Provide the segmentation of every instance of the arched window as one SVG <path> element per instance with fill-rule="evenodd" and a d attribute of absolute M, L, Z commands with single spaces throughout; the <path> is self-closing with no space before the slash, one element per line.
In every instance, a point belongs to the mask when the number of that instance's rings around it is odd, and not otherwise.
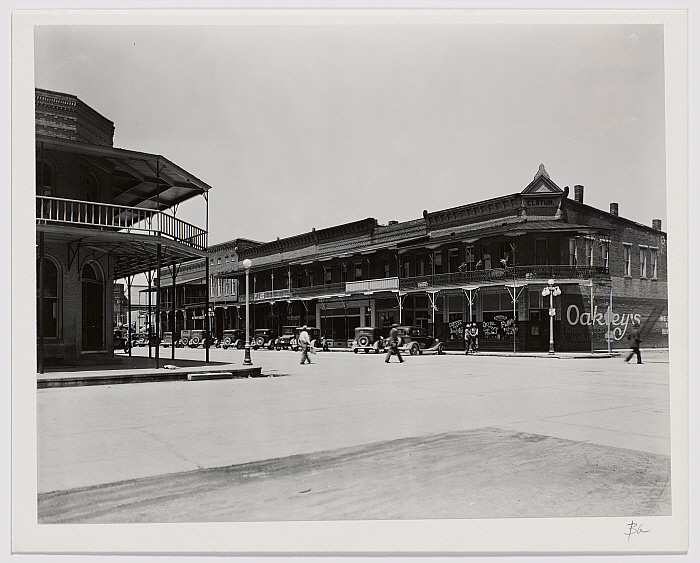
<path fill-rule="evenodd" d="M 39 277 L 40 273 L 39 267 L 41 262 L 37 259 L 37 285 L 37 329 L 41 328 L 43 336 L 49 338 L 59 338 L 60 304 L 60 287 L 59 270 L 55 263 L 51 260 L 45 257 L 43 260 L 43 309 L 40 304 L 40 292 L 41 290 Z M 41 322 L 38 321 L 41 316 Z"/>
<path fill-rule="evenodd" d="M 84 197 L 83 195 L 85 201 L 98 202 L 99 200 L 99 183 L 95 174 L 91 172 L 87 172 L 85 176 L 84 183 Z"/>
<path fill-rule="evenodd" d="M 81 272 L 82 298 L 82 348 L 87 351 L 104 350 L 104 335 L 104 287 L 100 269 L 93 263 L 88 263 L 83 268 Z"/>
<path fill-rule="evenodd" d="M 54 174 L 53 169 L 49 163 L 45 161 L 36 161 L 36 195 L 43 196 L 54 196 Z"/>

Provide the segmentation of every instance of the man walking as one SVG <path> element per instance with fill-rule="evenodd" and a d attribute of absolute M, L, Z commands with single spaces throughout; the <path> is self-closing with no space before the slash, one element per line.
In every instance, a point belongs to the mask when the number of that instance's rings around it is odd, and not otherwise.
<path fill-rule="evenodd" d="M 626 364 L 627 362 L 628 364 L 633 355 L 637 354 L 637 364 L 643 364 L 642 360 L 641 355 L 639 348 L 641 340 L 640 333 L 639 322 L 635 320 L 633 326 L 632 330 L 628 337 L 630 341 L 631 350 L 625 359 Z"/>
<path fill-rule="evenodd" d="M 471 347 L 471 323 L 466 323 L 465 325 L 464 332 L 465 354 L 468 355 Z"/>
<path fill-rule="evenodd" d="M 394 354 L 398 357 L 399 363 L 404 363 L 399 350 L 400 339 L 397 328 L 399 326 L 393 323 L 390 333 L 387 353 L 385 359 L 385 363 L 389 363 L 391 355 Z"/>
<path fill-rule="evenodd" d="M 298 337 L 298 341 L 301 351 L 301 360 L 300 364 L 304 365 L 305 362 L 312 363 L 308 355 L 311 346 L 309 334 L 308 334 L 306 325 L 304 325 L 301 330 Z"/>

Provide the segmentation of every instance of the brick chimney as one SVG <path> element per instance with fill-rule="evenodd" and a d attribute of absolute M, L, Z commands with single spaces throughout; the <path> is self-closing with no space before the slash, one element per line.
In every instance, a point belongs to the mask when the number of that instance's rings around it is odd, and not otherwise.
<path fill-rule="evenodd" d="M 618 203 L 610 203 L 610 214 L 616 216 L 618 216 Z"/>
<path fill-rule="evenodd" d="M 652 227 L 653 229 L 661 231 L 662 229 L 662 223 L 661 219 L 653 219 L 652 222 Z"/>
<path fill-rule="evenodd" d="M 584 186 L 582 185 L 575 185 L 574 188 L 574 200 L 579 203 L 583 203 Z"/>

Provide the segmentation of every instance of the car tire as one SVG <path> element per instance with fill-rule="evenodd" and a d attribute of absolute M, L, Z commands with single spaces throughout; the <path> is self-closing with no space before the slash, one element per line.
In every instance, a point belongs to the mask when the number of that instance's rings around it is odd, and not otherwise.
<path fill-rule="evenodd" d="M 410 346 L 409 351 L 410 355 L 418 355 L 419 353 L 419 347 L 417 343 L 414 343 Z"/>
<path fill-rule="evenodd" d="M 437 350 L 438 355 L 444 355 L 444 348 L 443 344 L 440 344 L 438 347 L 438 352 Z"/>
<path fill-rule="evenodd" d="M 200 343 L 199 338 L 195 336 L 190 341 L 190 346 L 193 347 L 197 347 Z"/>
<path fill-rule="evenodd" d="M 359 350 L 357 349 L 359 348 L 354 348 L 353 351 L 356 355 L 357 354 Z"/>
<path fill-rule="evenodd" d="M 228 348 L 231 344 L 231 340 L 230 337 L 227 337 L 223 339 L 222 345 L 224 348 L 224 349 Z"/>
<path fill-rule="evenodd" d="M 181 341 L 182 346 L 185 347 L 189 345 L 189 340 L 186 338 L 182 338 Z"/>
<path fill-rule="evenodd" d="M 265 342 L 263 337 L 256 337 L 254 340 L 255 344 L 258 348 L 264 346 Z"/>
<path fill-rule="evenodd" d="M 358 344 L 363 347 L 365 347 L 369 345 L 369 337 L 365 335 L 361 335 L 359 339 L 358 340 Z"/>

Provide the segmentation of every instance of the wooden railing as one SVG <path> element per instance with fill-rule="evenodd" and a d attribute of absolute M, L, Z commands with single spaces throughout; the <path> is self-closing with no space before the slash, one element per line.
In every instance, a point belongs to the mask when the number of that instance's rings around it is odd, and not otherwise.
<path fill-rule="evenodd" d="M 207 231 L 162 212 L 146 209 L 102 203 L 42 196 L 36 196 L 36 223 L 67 224 L 85 227 L 162 236 L 200 250 L 207 250 Z"/>

